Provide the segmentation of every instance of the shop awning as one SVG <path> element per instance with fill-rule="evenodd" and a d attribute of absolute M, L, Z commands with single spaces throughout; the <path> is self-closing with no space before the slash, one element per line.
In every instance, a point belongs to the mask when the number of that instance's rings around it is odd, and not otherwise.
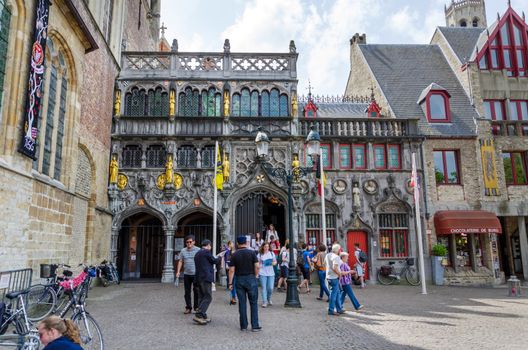
<path fill-rule="evenodd" d="M 495 214 L 487 211 L 440 211 L 434 214 L 434 222 L 437 235 L 458 234 L 464 234 L 473 233 L 477 234 L 486 233 L 494 233 L 498 234 L 502 233 L 501 223 Z"/>

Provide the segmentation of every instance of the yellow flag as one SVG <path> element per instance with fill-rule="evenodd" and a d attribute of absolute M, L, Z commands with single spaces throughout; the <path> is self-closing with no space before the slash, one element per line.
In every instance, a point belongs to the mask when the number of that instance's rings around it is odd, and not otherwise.
<path fill-rule="evenodd" d="M 215 176 L 216 186 L 218 190 L 222 191 L 224 179 L 223 180 L 222 162 L 219 147 L 215 147 L 216 159 L 216 174 Z"/>

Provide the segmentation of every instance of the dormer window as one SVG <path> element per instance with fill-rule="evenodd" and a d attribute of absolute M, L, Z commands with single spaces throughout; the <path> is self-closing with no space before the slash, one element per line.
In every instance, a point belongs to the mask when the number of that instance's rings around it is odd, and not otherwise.
<path fill-rule="evenodd" d="M 433 83 L 423 90 L 417 103 L 421 105 L 423 110 L 426 115 L 428 121 L 432 123 L 447 123 L 451 122 L 450 102 L 449 101 L 451 96 L 449 94 L 444 88 L 437 84 Z M 422 105 L 425 101 L 425 106 Z"/>

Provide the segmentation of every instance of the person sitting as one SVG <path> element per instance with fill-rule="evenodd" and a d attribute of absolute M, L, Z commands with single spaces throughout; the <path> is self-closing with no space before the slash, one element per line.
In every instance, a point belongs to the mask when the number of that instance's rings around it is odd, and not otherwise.
<path fill-rule="evenodd" d="M 63 319 L 57 316 L 50 316 L 38 323 L 38 330 L 41 343 L 45 346 L 43 350 L 82 350 L 79 331 L 74 322 L 68 319 Z"/>

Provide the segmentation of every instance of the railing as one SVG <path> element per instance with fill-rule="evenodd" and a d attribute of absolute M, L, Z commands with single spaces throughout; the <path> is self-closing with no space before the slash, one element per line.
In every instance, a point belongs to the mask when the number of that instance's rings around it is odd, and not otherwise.
<path fill-rule="evenodd" d="M 323 136 L 352 137 L 396 137 L 407 136 L 416 134 L 416 130 L 415 126 L 416 122 L 412 125 L 410 120 L 388 119 L 335 119 L 329 120 L 301 119 L 299 134 L 306 135 L 309 133 L 312 126 Z"/>
<path fill-rule="evenodd" d="M 271 135 L 278 136 L 285 135 L 283 136 L 292 135 L 292 127 L 291 118 L 287 117 L 231 117 L 229 120 L 229 124 L 231 129 L 230 132 L 233 135 L 237 135 L 241 136 L 248 135 L 255 135 L 260 127 L 263 131 Z"/>
<path fill-rule="evenodd" d="M 491 121 L 492 131 L 493 135 L 504 136 L 528 136 L 528 121 Z"/>
<path fill-rule="evenodd" d="M 458 0 L 456 1 L 452 1 L 451 5 L 447 8 L 445 9 L 445 13 L 447 14 L 451 13 L 454 9 L 460 8 L 467 5 L 482 5 L 483 1 L 484 0 Z"/>
<path fill-rule="evenodd" d="M 24 269 L 5 271 L 0 272 L 0 300 L 4 300 L 6 294 L 11 292 L 25 290 L 31 286 L 32 276 L 33 271 L 29 268 Z"/>

